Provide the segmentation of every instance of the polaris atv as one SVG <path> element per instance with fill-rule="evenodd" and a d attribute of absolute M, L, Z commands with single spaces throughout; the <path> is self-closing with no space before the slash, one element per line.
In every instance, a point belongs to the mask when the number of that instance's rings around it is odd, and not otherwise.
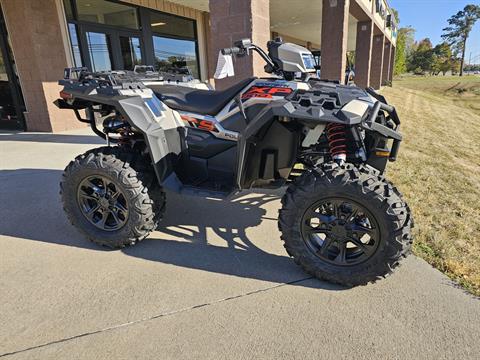
<path fill-rule="evenodd" d="M 306 48 L 276 40 L 268 42 L 268 54 L 248 40 L 237 41 L 234 47 L 221 50 L 225 54 L 244 56 L 256 51 L 266 62 L 265 69 L 272 78 L 248 78 L 225 90 L 217 91 L 165 85 L 148 87 L 133 74 L 93 73 L 77 68 L 66 69 L 60 99 L 56 100 L 57 107 L 73 110 L 80 121 L 87 122 L 95 133 L 107 141 L 107 146 L 91 150 L 79 156 L 66 167 L 61 184 L 61 194 L 64 208 L 71 222 L 93 242 L 113 248 L 120 248 L 141 241 L 156 229 L 165 209 L 166 192 L 171 191 L 187 195 L 224 198 L 243 189 L 287 187 L 279 214 L 279 227 L 286 251 L 308 273 L 318 278 L 350 286 L 368 283 L 389 274 L 410 251 L 413 221 L 408 207 L 399 191 L 383 175 L 388 161 L 396 159 L 402 137 L 398 131 L 400 122 L 395 109 L 370 88 L 366 90 L 314 78 L 315 66 L 312 54 Z M 85 110 L 86 117 L 81 117 L 79 110 Z"/>

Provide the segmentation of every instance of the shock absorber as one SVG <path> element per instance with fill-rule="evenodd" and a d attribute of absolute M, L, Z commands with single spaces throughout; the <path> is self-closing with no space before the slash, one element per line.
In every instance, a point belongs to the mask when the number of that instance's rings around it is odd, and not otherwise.
<path fill-rule="evenodd" d="M 340 165 L 346 161 L 347 150 L 346 141 L 346 126 L 342 124 L 333 123 L 329 123 L 326 128 L 327 132 L 327 138 L 329 144 L 330 152 L 332 159 Z"/>

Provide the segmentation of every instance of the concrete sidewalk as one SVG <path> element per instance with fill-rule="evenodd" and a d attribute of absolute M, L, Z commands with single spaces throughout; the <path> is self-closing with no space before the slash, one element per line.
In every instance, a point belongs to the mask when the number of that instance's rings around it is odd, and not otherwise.
<path fill-rule="evenodd" d="M 480 352 L 480 302 L 451 283 L 447 278 L 424 262 L 411 256 L 394 275 L 373 285 L 348 289 L 311 279 L 300 270 L 286 254 L 279 238 L 276 221 L 281 192 L 246 193 L 230 202 L 169 196 L 166 216 L 159 230 L 137 246 L 121 251 L 108 251 L 87 242 L 66 220 L 59 201 L 58 184 L 63 169 L 74 156 L 103 142 L 84 130 L 57 135 L 39 134 L 0 134 L 0 357 L 16 359 L 272 359 L 333 359 L 344 358 L 367 359 L 477 359 Z"/>

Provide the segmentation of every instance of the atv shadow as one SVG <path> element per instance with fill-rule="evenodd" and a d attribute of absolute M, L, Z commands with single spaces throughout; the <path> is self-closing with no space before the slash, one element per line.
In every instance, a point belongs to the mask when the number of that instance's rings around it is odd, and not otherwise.
<path fill-rule="evenodd" d="M 205 271 L 282 283 L 286 283 L 309 277 L 287 255 L 282 245 L 277 227 L 277 208 L 282 191 L 269 191 L 265 193 L 246 192 L 228 200 L 217 200 L 205 198 L 185 197 L 174 194 L 167 194 L 167 212 L 157 231 L 150 235 L 149 240 L 122 251 L 128 255 L 148 260 Z M 340 287 L 322 282 L 321 287 L 331 289 L 342 289 Z M 277 202 L 268 215 L 265 205 Z"/>
<path fill-rule="evenodd" d="M 145 240 L 133 247 L 121 250 L 127 255 L 147 260 L 198 270 L 279 283 L 289 283 L 309 278 L 283 250 L 277 228 L 276 207 L 280 206 L 279 201 L 282 191 L 269 191 L 265 193 L 247 192 L 228 200 L 216 200 L 208 198 L 185 197 L 174 194 L 167 194 L 167 210 L 165 216 L 158 229 Z M 38 169 L 0 170 L 0 200 L 0 235 L 100 251 L 110 251 L 89 242 L 75 229 L 68 223 L 59 200 L 58 187 L 62 171 Z M 294 285 L 342 291 L 343 287 L 319 281 L 305 281 Z M 265 208 L 270 202 L 277 202 L 269 212 Z"/>
<path fill-rule="evenodd" d="M 8 236 L 30 240 L 40 241 L 55 244 L 95 250 L 99 248 L 86 240 L 77 230 L 70 225 L 63 211 L 59 194 L 59 184 L 63 171 L 59 170 L 35 169 L 19 169 L 15 170 L 0 170 L 0 236 Z"/>

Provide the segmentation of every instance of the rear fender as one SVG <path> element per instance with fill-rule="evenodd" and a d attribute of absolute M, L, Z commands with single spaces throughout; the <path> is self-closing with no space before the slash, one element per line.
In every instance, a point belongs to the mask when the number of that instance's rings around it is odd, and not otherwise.
<path fill-rule="evenodd" d="M 185 128 L 179 114 L 166 106 L 154 95 L 150 98 L 139 97 L 128 97 L 119 101 L 120 108 L 119 110 L 122 114 L 129 122 L 133 126 L 143 134 L 146 141 L 159 183 L 163 184 L 166 180 L 173 172 L 174 165 L 182 151 L 184 147 L 185 139 Z"/>

